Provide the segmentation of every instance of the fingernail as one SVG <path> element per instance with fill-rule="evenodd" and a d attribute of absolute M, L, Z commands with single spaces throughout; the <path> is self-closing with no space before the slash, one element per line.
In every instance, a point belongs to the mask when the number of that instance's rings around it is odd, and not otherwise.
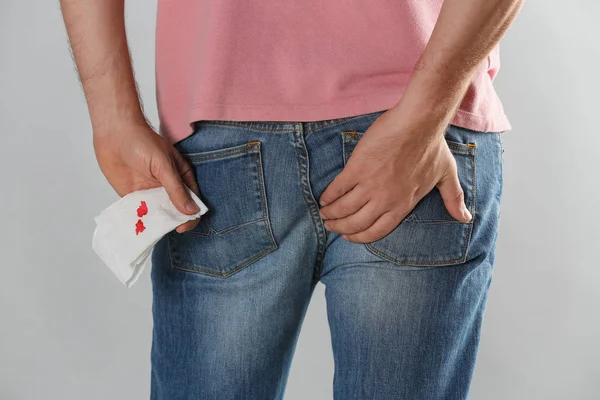
<path fill-rule="evenodd" d="M 328 204 L 328 203 L 323 200 L 319 200 L 321 201 L 319 202 L 321 206 L 324 206 Z"/>
<path fill-rule="evenodd" d="M 195 213 L 199 211 L 199 208 L 197 204 L 192 200 L 187 200 L 189 201 L 185 204 L 185 208 L 188 212 Z"/>
<path fill-rule="evenodd" d="M 463 215 L 467 221 L 471 221 L 472 217 L 471 213 L 465 208 L 463 208 Z"/>

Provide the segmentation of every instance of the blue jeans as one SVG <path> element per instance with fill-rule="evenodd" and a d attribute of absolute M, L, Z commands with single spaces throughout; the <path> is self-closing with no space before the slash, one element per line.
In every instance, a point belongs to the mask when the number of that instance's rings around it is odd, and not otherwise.
<path fill-rule="evenodd" d="M 174 145 L 193 164 L 202 197 L 210 210 L 194 230 L 182 234 L 172 231 L 158 243 L 152 255 L 153 321 L 151 399 L 282 399 L 302 320 L 317 282 L 324 283 L 335 368 L 334 399 L 405 400 L 467 399 L 475 362 L 488 289 L 492 276 L 502 183 L 502 150 L 500 133 L 476 132 L 449 125 L 445 137 L 456 160 L 467 207 L 475 218 L 469 223 L 456 222 L 447 212 L 437 189 L 432 190 L 388 236 L 367 244 L 348 242 L 338 234 L 325 229 L 319 214 L 318 197 L 344 166 L 361 136 L 383 111 L 351 117 L 304 123 L 265 121 L 199 121 L 194 134 Z"/>

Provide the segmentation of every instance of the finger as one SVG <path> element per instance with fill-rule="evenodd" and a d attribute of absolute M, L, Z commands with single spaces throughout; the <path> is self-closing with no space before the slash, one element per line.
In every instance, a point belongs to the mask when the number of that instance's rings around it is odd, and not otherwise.
<path fill-rule="evenodd" d="M 327 187 L 320 197 L 319 202 L 322 206 L 333 203 L 337 199 L 352 189 L 358 183 L 355 176 L 353 176 L 349 173 L 347 169 L 343 169 L 333 180 Z"/>
<path fill-rule="evenodd" d="M 338 219 L 330 219 L 324 222 L 326 229 L 341 234 L 352 234 L 364 231 L 370 227 L 383 213 L 381 210 L 377 210 L 376 202 L 370 201 L 356 212 L 344 218 Z"/>
<path fill-rule="evenodd" d="M 343 238 L 349 241 L 360 243 L 366 243 L 381 239 L 390 233 L 397 227 L 404 217 L 404 216 L 398 217 L 395 212 L 390 211 L 379 216 L 375 222 L 367 229 L 361 232 L 347 235 L 346 234 L 342 235 Z"/>
<path fill-rule="evenodd" d="M 320 214 L 323 219 L 337 219 L 346 217 L 356 212 L 370 200 L 369 193 L 358 185 L 331 203 L 325 206 L 320 209 Z"/>
<path fill-rule="evenodd" d="M 194 229 L 199 222 L 200 220 L 200 218 L 198 218 L 187 222 L 183 224 L 178 226 L 176 229 L 177 232 L 180 233 Z"/>
<path fill-rule="evenodd" d="M 194 214 L 199 211 L 199 207 L 192 199 L 178 171 L 177 170 L 173 160 L 166 158 L 160 161 L 159 165 L 157 166 L 155 175 L 167 192 L 172 203 L 179 211 L 185 214 Z"/>
<path fill-rule="evenodd" d="M 198 183 L 192 167 L 190 163 L 176 150 L 175 151 L 174 158 L 175 164 L 183 183 L 191 189 L 195 193 L 199 196 L 200 194 Z"/>
<path fill-rule="evenodd" d="M 446 208 L 452 217 L 463 222 L 468 222 L 473 218 L 467 209 L 464 200 L 464 193 L 461 187 L 456 170 L 455 169 L 446 175 L 437 185 L 443 200 Z"/>
<path fill-rule="evenodd" d="M 174 152 L 174 159 L 176 167 L 184 184 L 188 187 L 195 193 L 199 196 L 200 195 L 199 188 L 194 171 L 190 163 L 175 149 Z M 192 220 L 187 222 L 177 227 L 176 230 L 177 232 L 182 233 L 194 229 L 200 221 L 201 217 Z"/>

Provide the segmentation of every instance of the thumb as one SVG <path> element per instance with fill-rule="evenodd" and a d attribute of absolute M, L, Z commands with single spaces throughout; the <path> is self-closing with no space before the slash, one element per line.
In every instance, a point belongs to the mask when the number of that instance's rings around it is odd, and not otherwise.
<path fill-rule="evenodd" d="M 443 200 L 446 208 L 452 217 L 463 222 L 469 222 L 472 218 L 472 216 L 466 207 L 464 200 L 464 193 L 460 185 L 456 169 L 453 169 L 450 173 L 445 176 L 437 185 Z"/>
<path fill-rule="evenodd" d="M 170 160 L 169 158 L 165 158 L 158 167 L 156 177 L 165 189 L 173 205 L 181 212 L 188 215 L 197 213 L 199 209 L 198 205 L 193 200 L 190 195 L 186 186 L 182 180 L 177 168 L 174 164 L 174 160 Z"/>

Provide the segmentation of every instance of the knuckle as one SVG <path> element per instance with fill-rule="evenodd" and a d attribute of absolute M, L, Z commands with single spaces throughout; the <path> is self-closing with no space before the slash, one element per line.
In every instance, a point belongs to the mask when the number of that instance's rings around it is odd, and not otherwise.
<path fill-rule="evenodd" d="M 390 231 L 388 230 L 379 230 L 374 233 L 375 238 L 372 240 L 378 240 L 386 236 Z"/>
<path fill-rule="evenodd" d="M 455 158 L 450 158 L 449 164 L 448 167 L 448 173 L 453 174 L 451 175 L 456 176 L 458 171 L 456 161 L 453 159 Z"/>
<path fill-rule="evenodd" d="M 409 212 L 400 212 L 402 211 L 394 213 L 390 213 L 388 218 L 389 224 L 390 225 L 392 229 L 398 225 L 408 213 Z M 413 210 L 411 209 L 412 210 L 407 210 L 409 211 Z"/>
<path fill-rule="evenodd" d="M 417 202 L 413 200 L 415 199 L 409 198 L 411 199 L 405 199 L 398 202 L 396 206 L 396 213 L 400 214 L 409 212 L 415 207 L 416 203 Z"/>
<path fill-rule="evenodd" d="M 150 158 L 149 163 L 149 168 L 152 174 L 157 177 L 160 177 L 164 168 L 161 161 L 159 157 L 153 156 L 155 157 Z"/>
<path fill-rule="evenodd" d="M 152 158 L 150 164 L 151 169 L 154 175 L 158 177 L 163 177 L 172 170 L 173 165 L 170 158 L 162 155 L 158 156 Z"/>
<path fill-rule="evenodd" d="M 182 160 L 179 164 L 179 170 L 182 175 L 187 174 L 191 174 L 193 173 L 193 169 L 192 167 L 189 163 L 184 160 Z"/>
<path fill-rule="evenodd" d="M 378 210 L 382 213 L 388 211 L 393 208 L 396 207 L 403 202 L 407 200 L 394 194 L 388 191 L 386 191 L 374 197 L 370 200 L 373 204 L 377 210 Z"/>
<path fill-rule="evenodd" d="M 198 186 L 199 186 L 194 173 L 190 170 L 185 172 L 181 174 L 181 178 L 183 182 L 187 184 L 193 190 L 198 188 Z"/>
<path fill-rule="evenodd" d="M 463 202 L 464 200 L 464 192 L 461 188 L 455 196 L 455 200 L 458 202 Z"/>
<path fill-rule="evenodd" d="M 187 190 L 186 190 L 180 185 L 175 186 L 177 187 L 172 188 L 169 194 L 169 196 L 172 200 L 173 203 L 177 205 L 177 204 L 182 205 L 187 199 L 188 195 Z"/>
<path fill-rule="evenodd" d="M 353 232 L 359 232 L 364 230 L 365 228 L 364 223 L 361 223 L 357 221 L 352 221 L 349 221 L 347 225 L 348 229 Z"/>
<path fill-rule="evenodd" d="M 388 232 L 382 227 L 375 227 L 373 228 L 368 230 L 366 234 L 364 236 L 364 240 L 369 241 L 375 241 L 380 239 L 384 237 Z"/>
<path fill-rule="evenodd" d="M 393 203 L 396 200 L 394 195 L 390 192 L 389 191 L 385 191 L 375 198 L 373 201 L 375 201 L 377 205 L 385 207 L 386 206 Z"/>
<path fill-rule="evenodd" d="M 334 195 L 334 188 L 330 187 L 328 187 L 325 192 L 322 193 L 321 196 L 319 196 L 320 201 L 324 201 L 328 203 L 330 203 L 331 202 Z"/>
<path fill-rule="evenodd" d="M 179 184 L 176 184 L 172 189 L 172 191 L 173 195 L 178 196 L 182 196 L 187 195 L 187 191 L 185 190 L 183 185 Z"/>
<path fill-rule="evenodd" d="M 347 215 L 353 212 L 354 210 L 352 206 L 348 204 L 340 204 L 340 205 L 337 210 L 340 213 L 344 215 Z"/>

